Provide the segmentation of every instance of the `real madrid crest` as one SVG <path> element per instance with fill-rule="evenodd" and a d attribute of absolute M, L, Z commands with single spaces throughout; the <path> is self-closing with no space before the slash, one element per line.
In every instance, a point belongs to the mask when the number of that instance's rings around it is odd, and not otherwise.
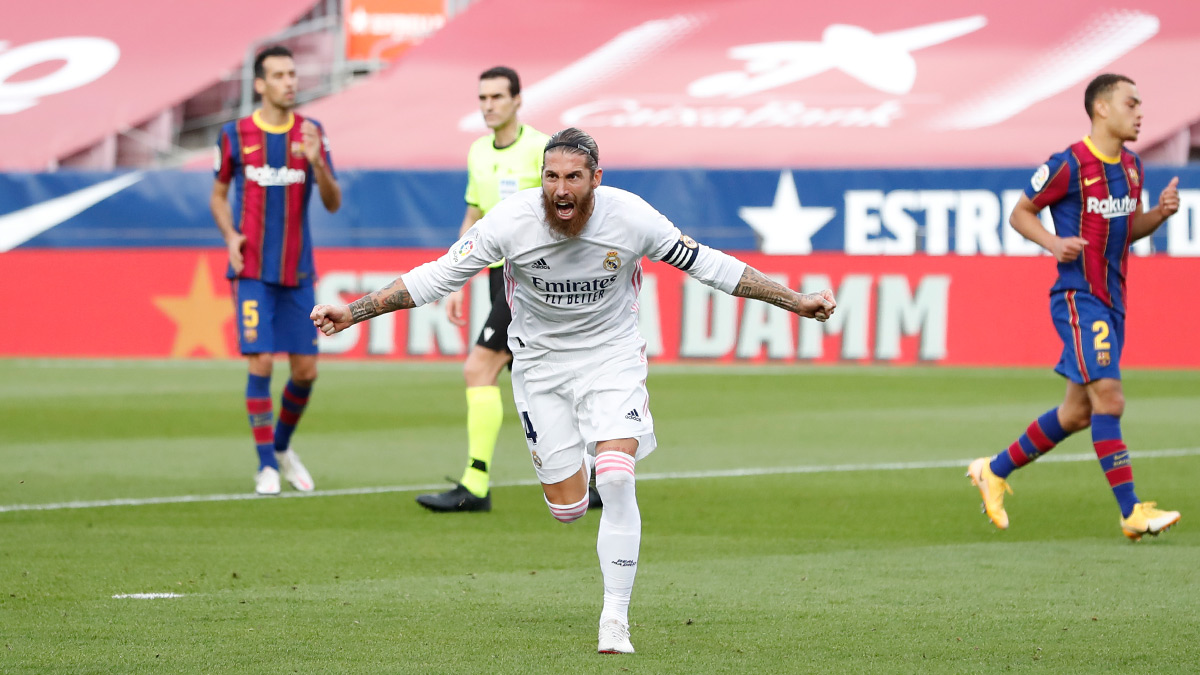
<path fill-rule="evenodd" d="M 614 250 L 609 250 L 603 262 L 603 266 L 606 271 L 615 272 L 620 269 L 622 263 L 618 255 L 618 252 Z"/>
<path fill-rule="evenodd" d="M 537 452 L 535 451 L 531 451 L 532 460 L 534 465 L 539 469 L 542 468 L 542 461 Z"/>

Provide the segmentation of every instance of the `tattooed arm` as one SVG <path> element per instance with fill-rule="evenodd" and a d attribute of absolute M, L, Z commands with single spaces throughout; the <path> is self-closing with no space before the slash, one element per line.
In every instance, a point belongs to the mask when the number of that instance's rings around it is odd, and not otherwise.
<path fill-rule="evenodd" d="M 416 304 L 402 279 L 398 278 L 387 286 L 347 305 L 316 305 L 310 316 L 316 326 L 327 336 L 341 331 L 356 323 L 368 320 L 382 314 L 398 310 L 414 308 Z"/>
<path fill-rule="evenodd" d="M 826 321 L 836 308 L 836 303 L 830 290 L 824 290 L 819 293 L 807 294 L 799 293 L 770 279 L 754 268 L 747 265 L 732 295 L 764 301 L 805 318 L 813 318 L 822 322 Z"/>

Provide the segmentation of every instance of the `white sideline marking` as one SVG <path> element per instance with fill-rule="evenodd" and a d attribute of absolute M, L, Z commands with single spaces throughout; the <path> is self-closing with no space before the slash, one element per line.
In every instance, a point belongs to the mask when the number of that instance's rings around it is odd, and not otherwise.
<path fill-rule="evenodd" d="M 177 598 L 185 597 L 181 594 L 169 593 L 133 593 L 131 594 L 117 594 L 112 596 L 113 599 L 154 599 Z"/>
<path fill-rule="evenodd" d="M 289 492 L 276 496 L 262 496 L 251 493 L 200 495 L 62 502 L 57 503 L 0 505 L 0 512 L 38 511 L 166 504 L 252 500 L 274 500 L 284 498 L 310 498 L 440 490 L 446 487 L 445 483 L 418 485 L 366 487 L 308 492 Z M 817 465 L 789 467 L 775 467 L 638 474 L 638 481 L 737 477 L 771 475 L 935 469 L 967 467 L 973 459 L 865 464 Z M 1134 459 L 1147 459 L 1181 457 L 1200 455 L 1200 447 L 1129 452 Z M 1042 457 L 1037 461 L 1055 463 L 1097 461 L 1094 453 L 1052 454 Z M 530 486 L 539 484 L 535 479 L 492 483 L 494 487 Z"/>

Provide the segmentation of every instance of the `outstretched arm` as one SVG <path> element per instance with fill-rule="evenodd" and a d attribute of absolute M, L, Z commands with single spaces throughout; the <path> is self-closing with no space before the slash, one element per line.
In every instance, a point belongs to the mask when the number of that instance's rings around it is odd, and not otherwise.
<path fill-rule="evenodd" d="M 772 280 L 751 266 L 747 265 L 732 295 L 764 301 L 805 318 L 813 318 L 821 322 L 826 321 L 834 312 L 836 305 L 831 290 L 824 290 L 819 293 L 802 294 Z"/>
<path fill-rule="evenodd" d="M 387 286 L 347 305 L 316 305 L 310 316 L 316 326 L 326 335 L 332 335 L 345 329 L 352 325 L 392 311 L 414 308 L 416 304 L 401 278 L 397 278 Z"/>

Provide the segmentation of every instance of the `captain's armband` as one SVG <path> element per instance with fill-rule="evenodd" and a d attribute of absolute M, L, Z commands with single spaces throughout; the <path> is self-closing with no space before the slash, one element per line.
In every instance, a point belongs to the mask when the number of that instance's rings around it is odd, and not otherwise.
<path fill-rule="evenodd" d="M 699 245 L 695 240 L 686 235 L 681 235 L 680 239 L 676 242 L 672 248 L 663 256 L 662 261 L 681 270 L 686 271 L 690 269 L 696 261 L 699 251 Z"/>

